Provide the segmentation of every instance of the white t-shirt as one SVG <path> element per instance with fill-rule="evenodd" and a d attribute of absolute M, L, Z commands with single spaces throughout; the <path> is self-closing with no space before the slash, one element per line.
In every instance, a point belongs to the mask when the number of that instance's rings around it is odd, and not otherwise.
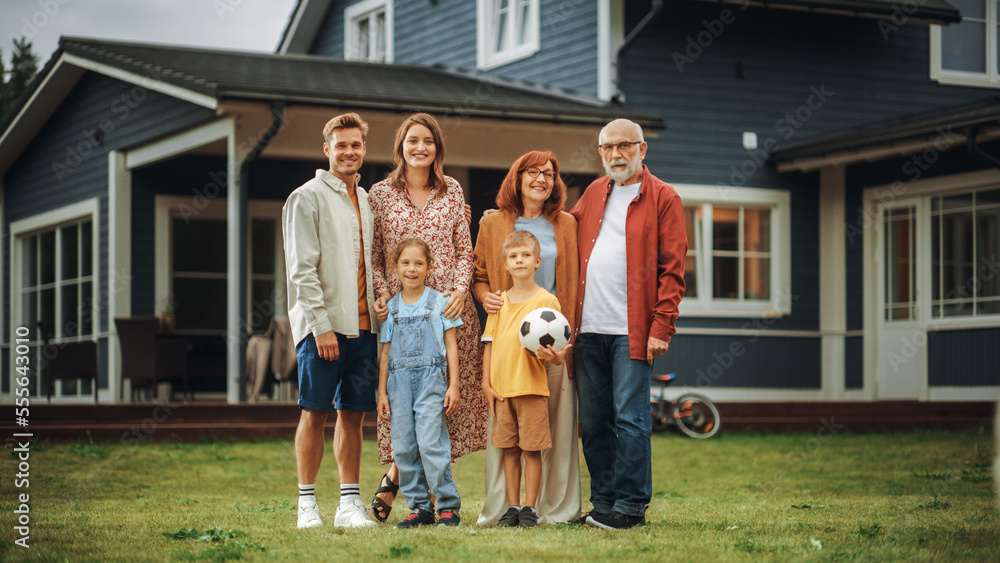
<path fill-rule="evenodd" d="M 583 266 L 586 270 L 586 277 L 580 325 L 580 332 L 613 335 L 628 335 L 627 290 L 627 270 L 625 229 L 628 206 L 639 194 L 640 182 L 626 186 L 615 185 L 608 196 L 600 228 L 592 252 Z"/>

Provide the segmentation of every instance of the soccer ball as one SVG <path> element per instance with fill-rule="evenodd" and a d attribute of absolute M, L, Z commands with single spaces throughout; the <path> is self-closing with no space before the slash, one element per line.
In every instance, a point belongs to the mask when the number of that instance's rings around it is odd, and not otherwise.
<path fill-rule="evenodd" d="M 548 307 L 541 307 L 526 314 L 520 326 L 519 338 L 522 345 L 533 357 L 538 346 L 552 346 L 554 350 L 560 350 L 569 342 L 571 335 L 571 328 L 566 317 L 556 310 Z"/>

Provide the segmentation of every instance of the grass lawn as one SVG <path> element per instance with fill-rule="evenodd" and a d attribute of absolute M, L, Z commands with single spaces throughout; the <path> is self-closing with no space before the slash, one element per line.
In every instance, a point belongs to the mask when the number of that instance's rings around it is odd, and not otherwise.
<path fill-rule="evenodd" d="M 668 432 L 653 436 L 653 495 L 645 528 L 612 533 L 569 524 L 531 530 L 481 529 L 472 526 L 482 502 L 482 452 L 460 459 L 454 472 L 464 503 L 462 528 L 399 530 L 386 526 L 364 531 L 345 531 L 331 527 L 338 495 L 336 465 L 329 444 L 317 491 L 326 526 L 310 530 L 295 530 L 296 478 L 292 442 L 166 443 L 31 445 L 30 488 L 15 491 L 11 475 L 17 464 L 11 444 L 3 462 L 0 558 L 6 561 L 243 559 L 251 561 L 408 560 L 569 560 L 592 559 L 724 561 L 761 560 L 859 560 L 1000 561 L 1000 537 L 991 465 L 994 448 L 991 434 L 978 431 L 859 434 L 819 432 L 808 434 L 729 433 L 701 443 Z M 14 544 L 14 492 L 30 493 L 30 550 Z M 365 441 L 361 489 L 367 503 L 383 469 L 376 464 L 374 442 Z M 167 538 L 193 528 L 221 541 Z M 395 524 L 407 511 L 400 497 L 389 520 Z M 582 475 L 585 498 L 590 493 L 587 474 Z"/>

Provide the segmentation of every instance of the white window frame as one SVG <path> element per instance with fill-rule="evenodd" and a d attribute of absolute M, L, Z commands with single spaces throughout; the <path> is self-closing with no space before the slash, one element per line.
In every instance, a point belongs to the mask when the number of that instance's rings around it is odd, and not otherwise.
<path fill-rule="evenodd" d="M 377 62 L 392 63 L 394 59 L 394 47 L 393 0 L 365 0 L 344 8 L 345 31 L 344 36 L 344 59 Z M 359 43 L 359 34 L 358 23 L 362 20 L 369 20 L 369 46 L 373 45 L 374 17 L 379 13 L 384 13 L 385 21 L 385 60 L 381 61 L 370 57 L 368 53 L 362 54 L 358 53 L 356 47 Z"/>
<path fill-rule="evenodd" d="M 942 68 L 942 25 L 930 25 L 930 76 L 932 80 L 944 84 L 966 86 L 1000 88 L 1000 72 L 998 68 L 997 44 L 998 38 L 998 16 L 1000 12 L 997 7 L 997 3 L 993 1 L 985 1 L 985 46 L 986 51 L 985 72 L 959 71 Z"/>
<path fill-rule="evenodd" d="M 193 202 L 192 197 L 157 195 L 155 199 L 155 280 L 154 285 L 155 313 L 159 314 L 172 302 L 174 270 L 171 259 L 173 238 L 172 218 L 189 215 L 192 219 L 206 219 L 228 221 L 226 200 L 222 198 L 210 199 L 206 202 Z M 287 297 L 284 283 L 278 283 L 279 278 L 283 281 L 285 270 L 281 224 L 281 210 L 284 202 L 267 200 L 249 200 L 247 210 L 247 278 L 245 312 L 248 318 L 254 313 L 252 299 L 252 284 L 254 279 L 262 279 L 261 275 L 254 275 L 252 271 L 252 220 L 257 219 L 268 219 L 276 221 L 275 267 L 276 295 L 273 316 L 287 316 Z M 191 330 L 176 330 L 180 335 L 226 335 L 226 327 L 222 329 Z"/>
<path fill-rule="evenodd" d="M 511 12 L 513 24 L 507 26 L 507 32 L 510 36 L 510 48 L 503 51 L 495 51 L 492 46 L 496 44 L 494 30 L 499 0 L 477 0 L 477 62 L 479 70 L 487 70 L 529 57 L 540 49 L 540 0 L 509 0 L 508 8 Z M 517 15 L 521 12 L 517 8 L 524 3 L 528 4 L 527 22 L 517 22 Z M 527 26 L 525 43 L 518 45 L 516 41 L 521 26 Z"/>
<path fill-rule="evenodd" d="M 91 320 L 90 334 L 65 338 L 55 333 L 52 343 L 91 341 L 96 342 L 102 335 L 98 333 L 100 313 L 99 304 L 99 228 L 100 222 L 99 199 L 93 198 L 11 223 L 10 228 L 11 283 L 9 288 L 11 308 L 9 334 L 15 334 L 22 315 L 22 268 L 23 260 L 21 244 L 22 237 L 31 236 L 38 232 L 56 229 L 55 251 L 56 255 L 54 288 L 56 288 L 55 329 L 62 326 L 62 310 L 58 288 L 61 287 L 62 252 L 59 229 L 64 226 L 90 221 L 93 229 L 91 240 L 91 301 L 94 305 Z M 56 385 L 52 397 L 53 402 L 77 401 L 89 398 L 93 393 L 81 394 L 72 395 L 63 396 L 61 386 Z M 35 325 L 29 327 L 30 346 L 44 346 Z M 10 389 L 15 389 L 13 378 L 16 374 L 15 354 L 11 353 L 9 359 Z M 31 364 L 31 376 L 38 378 L 37 365 Z M 45 396 L 48 390 L 38 387 L 35 392 L 40 396 Z M 99 385 L 96 380 L 92 385 Z"/>
<path fill-rule="evenodd" d="M 696 269 L 697 297 L 683 297 L 678 310 L 683 316 L 740 318 L 745 317 L 777 317 L 791 313 L 793 297 L 791 285 L 791 226 L 790 193 L 786 191 L 760 188 L 740 188 L 679 184 L 673 184 L 686 207 L 703 206 L 703 218 L 700 231 L 694 234 L 699 243 L 694 250 Z M 770 208 L 770 276 L 771 296 L 766 300 L 713 298 L 712 210 L 715 205 L 724 206 L 749 206 Z"/>

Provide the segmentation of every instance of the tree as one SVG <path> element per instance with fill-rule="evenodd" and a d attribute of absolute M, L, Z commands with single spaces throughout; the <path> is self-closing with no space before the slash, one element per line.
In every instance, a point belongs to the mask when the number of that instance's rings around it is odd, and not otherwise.
<path fill-rule="evenodd" d="M 13 50 L 11 58 L 11 67 L 9 72 L 3 67 L 2 56 L 0 56 L 0 115 L 5 116 L 13 107 L 15 103 L 24 92 L 31 81 L 37 73 L 38 67 L 38 58 L 32 51 L 32 44 L 27 38 L 13 39 Z"/>

